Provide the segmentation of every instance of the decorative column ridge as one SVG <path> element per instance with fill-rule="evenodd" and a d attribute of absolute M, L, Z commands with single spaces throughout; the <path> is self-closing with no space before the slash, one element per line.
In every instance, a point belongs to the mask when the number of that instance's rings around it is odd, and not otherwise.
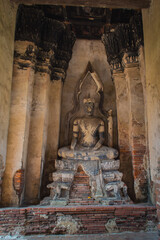
<path fill-rule="evenodd" d="M 15 35 L 15 46 L 14 59 L 14 63 L 18 64 L 20 69 L 24 69 L 24 70 L 31 66 L 34 70 L 37 60 L 38 46 L 40 45 L 41 41 L 41 36 L 44 23 L 44 14 L 42 10 L 36 9 L 33 7 L 26 6 L 22 5 L 20 5 L 18 9 L 17 16 L 17 21 Z"/>
<path fill-rule="evenodd" d="M 72 56 L 72 49 L 76 39 L 75 35 L 73 31 L 71 31 L 70 26 L 66 25 L 66 27 L 61 38 L 59 38 L 57 49 L 57 50 L 55 53 L 55 59 L 53 62 L 52 67 L 51 80 L 60 80 L 64 81 L 66 77 L 66 73 L 68 66 L 70 60 Z"/>
<path fill-rule="evenodd" d="M 140 13 L 135 13 L 135 15 L 130 19 L 130 23 L 126 24 L 119 24 L 115 26 L 117 27 L 110 26 L 102 36 L 102 42 L 104 43 L 108 60 L 108 61 L 111 66 L 111 72 L 114 73 L 117 71 L 123 71 L 124 69 L 124 64 L 133 63 L 138 61 L 138 51 L 140 46 L 143 45 L 142 19 Z M 128 54 L 128 58 L 126 55 L 126 59 L 123 59 L 126 52 Z"/>
<path fill-rule="evenodd" d="M 26 44 L 21 44 L 21 50 L 18 45 L 19 45 L 19 41 L 16 41 L 15 43 L 14 60 L 14 64 L 18 64 L 19 68 L 20 69 L 24 69 L 24 70 L 28 68 L 29 67 L 30 67 L 34 68 L 36 60 L 36 56 L 37 48 L 34 43 L 30 42 L 28 42 L 28 46 L 26 48 Z M 21 43 L 23 43 L 22 41 Z"/>
<path fill-rule="evenodd" d="M 124 53 L 122 60 L 123 67 L 126 68 L 139 67 L 139 61 L 137 52 L 127 52 L 129 53 Z"/>
<path fill-rule="evenodd" d="M 119 43 L 115 33 L 115 30 L 110 30 L 112 31 L 107 31 L 106 33 L 102 35 L 102 41 L 105 47 L 108 61 L 111 67 L 111 71 L 113 72 L 115 70 L 120 70 L 122 69 L 121 58 L 119 52 L 120 54 Z"/>
<path fill-rule="evenodd" d="M 52 65 L 53 63 L 55 58 L 55 54 L 57 50 L 58 41 L 62 36 L 63 33 L 65 29 L 65 25 L 62 23 L 56 20 L 44 17 L 44 24 L 42 30 L 42 36 L 41 41 L 38 47 L 37 54 L 37 59 L 36 57 L 37 63 L 36 61 L 35 71 L 44 72 L 48 73 L 51 77 Z"/>
<path fill-rule="evenodd" d="M 19 63 L 19 67 L 25 69 L 31 65 L 27 61 L 34 62 L 33 67 L 35 71 L 44 72 L 50 74 L 51 80 L 60 80 L 64 81 L 69 62 L 71 58 L 72 54 L 72 49 L 76 39 L 74 34 L 71 30 L 70 26 L 67 25 L 62 22 L 46 17 L 45 16 L 42 10 L 38 9 L 34 6 L 28 6 L 20 5 L 17 16 L 17 24 L 15 36 L 15 40 L 24 42 L 28 41 L 28 45 L 27 49 L 23 49 L 23 54 L 21 54 L 15 50 L 15 62 L 18 59 L 24 60 L 24 62 L 20 61 Z M 35 56 L 33 57 L 31 52 L 33 44 L 35 44 L 34 52 Z"/>

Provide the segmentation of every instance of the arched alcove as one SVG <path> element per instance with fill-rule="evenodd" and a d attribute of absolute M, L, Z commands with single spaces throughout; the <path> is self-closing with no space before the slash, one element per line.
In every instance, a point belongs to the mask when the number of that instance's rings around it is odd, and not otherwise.
<path fill-rule="evenodd" d="M 67 71 L 67 76 L 63 88 L 62 95 L 61 118 L 60 142 L 60 147 L 66 145 L 65 138 L 64 139 L 66 128 L 66 117 L 67 113 L 73 109 L 74 105 L 74 100 L 75 96 L 74 96 L 77 84 L 82 78 L 86 72 L 86 68 L 89 60 L 93 68 L 102 82 L 104 89 L 103 88 L 104 99 L 103 108 L 106 112 L 111 109 L 113 114 L 113 146 L 117 149 L 117 128 L 116 105 L 116 100 L 114 84 L 111 78 L 110 68 L 108 63 L 104 46 L 102 42 L 98 40 L 83 40 L 77 39 L 73 48 L 73 53 L 72 58 L 69 64 L 69 67 Z"/>

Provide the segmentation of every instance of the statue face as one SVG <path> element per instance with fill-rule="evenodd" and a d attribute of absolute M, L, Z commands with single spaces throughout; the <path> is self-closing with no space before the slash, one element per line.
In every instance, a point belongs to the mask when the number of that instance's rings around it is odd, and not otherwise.
<path fill-rule="evenodd" d="M 92 116 L 94 111 L 94 102 L 85 102 L 84 105 L 84 109 L 87 114 L 87 115 Z"/>

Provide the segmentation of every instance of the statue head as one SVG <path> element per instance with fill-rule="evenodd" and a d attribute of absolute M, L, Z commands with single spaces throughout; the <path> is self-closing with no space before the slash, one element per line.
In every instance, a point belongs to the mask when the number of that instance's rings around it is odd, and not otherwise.
<path fill-rule="evenodd" d="M 95 103 L 94 99 L 93 99 L 89 97 L 88 98 L 84 98 L 83 102 L 84 106 L 84 110 L 86 114 L 87 112 L 87 115 L 92 116 L 94 111 L 94 107 Z"/>

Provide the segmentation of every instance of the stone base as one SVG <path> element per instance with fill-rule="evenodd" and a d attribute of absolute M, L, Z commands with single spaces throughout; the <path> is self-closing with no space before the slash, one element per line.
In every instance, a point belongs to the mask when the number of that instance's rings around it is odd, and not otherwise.
<path fill-rule="evenodd" d="M 56 160 L 55 164 L 57 171 L 52 174 L 53 182 L 47 186 L 50 190 L 50 198 L 44 199 L 41 203 L 41 205 L 60 205 L 58 206 L 67 205 L 98 205 L 96 204 L 109 205 L 131 203 L 131 202 L 127 194 L 127 187 L 122 180 L 122 173 L 118 172 L 120 161 L 115 159 L 91 160 L 60 159 L 62 160 Z"/>

